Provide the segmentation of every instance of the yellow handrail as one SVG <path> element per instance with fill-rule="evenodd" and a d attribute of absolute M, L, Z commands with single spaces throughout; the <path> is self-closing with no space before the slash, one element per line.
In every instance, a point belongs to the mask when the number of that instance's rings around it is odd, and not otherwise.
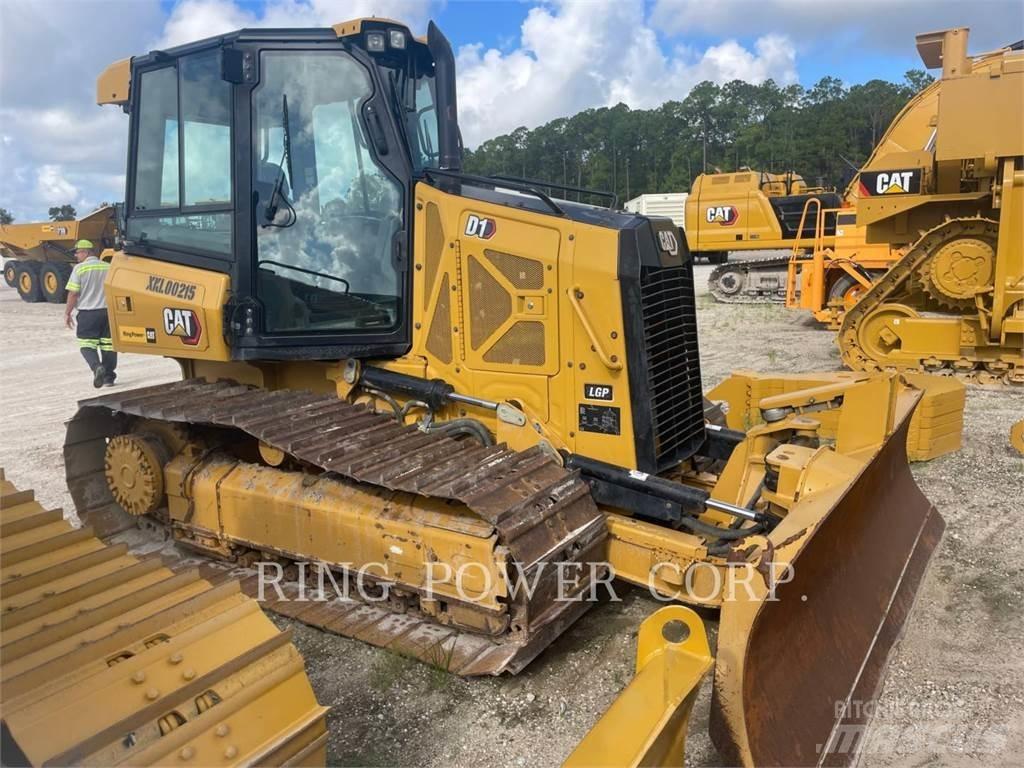
<path fill-rule="evenodd" d="M 585 313 L 580 302 L 584 291 L 578 286 L 573 286 L 568 293 L 570 302 L 590 340 L 592 346 L 604 365 L 610 370 L 617 371 L 623 369 L 623 363 L 614 356 L 610 356 L 604 349 L 597 335 Z"/>

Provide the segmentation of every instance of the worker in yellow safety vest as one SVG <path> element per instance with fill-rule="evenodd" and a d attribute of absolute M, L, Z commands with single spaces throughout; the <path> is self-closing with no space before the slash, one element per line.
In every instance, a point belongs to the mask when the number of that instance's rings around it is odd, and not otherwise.
<path fill-rule="evenodd" d="M 110 264 L 98 258 L 94 244 L 88 240 L 78 240 L 75 245 L 75 256 L 78 263 L 74 267 L 66 286 L 68 294 L 64 321 L 69 329 L 77 326 L 77 338 L 82 355 L 93 373 L 94 387 L 113 386 L 116 378 L 117 353 L 113 349 L 104 285 Z M 77 318 L 73 317 L 77 309 Z"/>

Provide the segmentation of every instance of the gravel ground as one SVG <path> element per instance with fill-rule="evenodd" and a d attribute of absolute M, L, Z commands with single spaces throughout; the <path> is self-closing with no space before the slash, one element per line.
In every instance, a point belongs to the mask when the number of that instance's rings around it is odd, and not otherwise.
<path fill-rule="evenodd" d="M 1006 444 L 1010 424 L 1024 416 L 1024 392 L 993 392 L 974 388 L 969 392 L 963 450 L 913 469 L 920 486 L 944 514 L 948 527 L 892 662 L 875 718 L 863 738 L 862 765 L 1016 765 L 1024 748 L 1024 574 L 1021 539 L 1008 535 L 1024 516 L 1024 462 Z M 320 701 L 331 706 L 329 761 L 338 765 L 504 766 L 549 765 L 562 761 L 632 676 L 637 626 L 660 605 L 643 591 L 622 587 L 617 600 L 600 603 L 517 677 L 464 680 L 361 644 L 281 619 L 281 626 L 292 626 Z M 0 284 L 0 314 L 7 343 L 0 361 L 0 386 L 7 415 L 0 423 L 0 464 L 21 487 L 34 487 L 43 504 L 71 509 L 71 501 L 64 489 L 61 450 L 63 422 L 73 414 L 75 401 L 95 392 L 71 332 L 63 328 L 61 306 L 21 303 L 13 289 Z M 704 384 L 711 386 L 736 368 L 784 371 L 832 370 L 841 367 L 831 336 L 800 315 L 772 306 L 719 305 L 702 291 L 710 266 L 696 268 Z M 688 765 L 722 765 L 707 735 L 710 687 L 705 683 L 694 709 L 687 747 Z M 121 356 L 119 386 L 135 388 L 178 377 L 175 363 L 151 357 Z M 707 614 L 713 644 L 716 624 Z"/>

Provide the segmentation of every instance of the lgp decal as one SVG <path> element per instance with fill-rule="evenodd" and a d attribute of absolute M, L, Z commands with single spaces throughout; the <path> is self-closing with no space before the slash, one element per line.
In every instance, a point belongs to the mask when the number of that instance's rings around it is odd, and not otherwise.
<path fill-rule="evenodd" d="M 596 384 L 585 383 L 584 388 L 584 398 L 590 400 L 609 401 L 613 401 L 613 387 L 610 385 Z"/>
<path fill-rule="evenodd" d="M 177 337 L 186 345 L 193 346 L 198 344 L 202 330 L 197 314 L 192 309 L 164 308 L 163 313 L 164 330 L 167 335 Z"/>
<path fill-rule="evenodd" d="M 706 210 L 706 219 L 707 223 L 716 223 L 722 226 L 731 226 L 735 224 L 739 217 L 738 209 L 734 206 L 709 206 Z"/>
<path fill-rule="evenodd" d="M 921 168 L 916 169 L 868 172 L 861 173 L 859 181 L 859 190 L 861 195 L 866 197 L 873 196 L 911 194 L 919 194 L 921 190 Z"/>
<path fill-rule="evenodd" d="M 678 242 L 674 232 L 665 230 L 660 230 L 658 234 L 659 243 L 662 250 L 666 251 L 674 256 L 678 254 Z"/>
<path fill-rule="evenodd" d="M 467 219 L 465 230 L 465 235 L 471 237 L 476 237 L 481 239 L 488 240 L 492 238 L 496 232 L 496 223 L 494 219 L 480 217 L 474 214 L 470 214 Z"/>
<path fill-rule="evenodd" d="M 169 280 L 161 276 L 148 275 L 147 291 L 188 301 L 194 300 L 197 288 L 196 284 L 181 281 Z"/>

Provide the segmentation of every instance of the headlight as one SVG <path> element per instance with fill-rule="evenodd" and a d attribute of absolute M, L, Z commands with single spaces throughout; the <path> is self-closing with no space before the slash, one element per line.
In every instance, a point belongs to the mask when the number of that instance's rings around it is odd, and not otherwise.
<path fill-rule="evenodd" d="M 405 49 L 406 45 L 406 37 L 404 32 L 400 30 L 389 30 L 389 40 L 391 48 L 401 49 Z"/>
<path fill-rule="evenodd" d="M 366 46 L 368 51 L 373 52 L 383 52 L 385 49 L 385 35 L 381 32 L 369 32 L 366 36 Z"/>

